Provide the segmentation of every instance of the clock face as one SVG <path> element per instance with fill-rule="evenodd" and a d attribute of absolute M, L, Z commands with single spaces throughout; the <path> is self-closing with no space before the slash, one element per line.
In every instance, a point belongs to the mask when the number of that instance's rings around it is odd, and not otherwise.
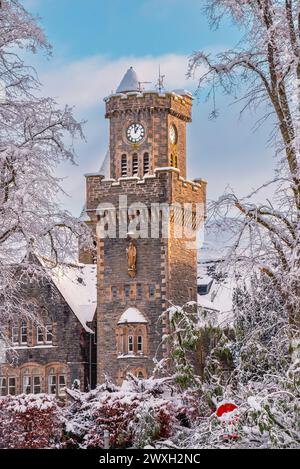
<path fill-rule="evenodd" d="M 177 142 L 177 130 L 175 126 L 176 125 L 171 124 L 169 128 L 169 137 L 172 144 L 178 143 Z"/>
<path fill-rule="evenodd" d="M 127 130 L 127 139 L 132 143 L 137 143 L 141 141 L 144 138 L 145 134 L 145 130 L 143 126 L 141 124 L 137 123 L 134 123 L 130 125 Z"/>

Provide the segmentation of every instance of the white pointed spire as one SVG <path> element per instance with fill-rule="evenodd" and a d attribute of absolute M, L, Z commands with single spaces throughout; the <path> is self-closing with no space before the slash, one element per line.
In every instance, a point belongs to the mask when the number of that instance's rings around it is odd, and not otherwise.
<path fill-rule="evenodd" d="M 140 91 L 140 86 L 139 82 L 138 77 L 133 67 L 130 67 L 125 74 L 118 88 L 117 89 L 117 93 L 123 93 L 135 91 L 137 92 Z"/>

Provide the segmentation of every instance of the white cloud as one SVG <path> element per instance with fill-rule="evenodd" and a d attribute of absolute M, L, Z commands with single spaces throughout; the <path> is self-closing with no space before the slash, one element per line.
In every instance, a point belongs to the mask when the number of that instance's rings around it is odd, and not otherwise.
<path fill-rule="evenodd" d="M 110 60 L 106 57 L 100 56 L 89 57 L 79 61 L 68 64 L 57 64 L 58 69 L 52 67 L 47 73 L 42 74 L 42 80 L 46 85 L 48 90 L 51 95 L 56 96 L 66 102 L 74 103 L 82 109 L 86 109 L 98 105 L 99 100 L 110 94 L 118 85 L 127 69 L 132 65 L 135 69 L 141 81 L 151 82 L 151 84 L 145 86 L 154 88 L 158 78 L 158 69 L 160 64 L 162 73 L 166 76 L 165 80 L 166 88 L 171 89 L 182 87 L 194 88 L 196 82 L 186 79 L 187 63 L 187 56 L 170 54 L 157 57 L 150 56 L 141 58 L 131 57 L 126 57 L 115 60 Z"/>

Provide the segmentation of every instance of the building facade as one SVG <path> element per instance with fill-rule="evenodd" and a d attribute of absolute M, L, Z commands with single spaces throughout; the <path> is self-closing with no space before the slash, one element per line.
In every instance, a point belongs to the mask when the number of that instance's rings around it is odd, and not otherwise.
<path fill-rule="evenodd" d="M 168 321 L 161 316 L 171 304 L 182 305 L 189 301 L 197 301 L 197 240 L 196 233 L 199 222 L 197 211 L 201 207 L 202 220 L 205 212 L 206 182 L 202 180 L 190 181 L 186 179 L 186 126 L 191 120 L 192 96 L 182 89 L 174 92 L 143 91 L 135 71 L 130 67 L 119 86 L 116 93 L 106 98 L 106 117 L 109 121 L 109 145 L 110 173 L 109 177 L 97 173 L 86 175 L 86 214 L 95 234 L 97 269 L 97 381 L 102 382 L 107 374 L 120 384 L 128 372 L 146 378 L 153 371 L 155 357 L 158 361 L 168 352 L 161 344 L 163 334 L 168 332 Z M 81 261 L 93 263 L 94 253 L 81 253 Z"/>
<path fill-rule="evenodd" d="M 94 317 L 96 306 L 94 299 L 95 295 L 96 273 L 95 266 L 79 266 L 62 270 L 58 268 L 51 269 L 51 278 L 47 274 L 39 280 L 34 280 L 22 273 L 22 266 L 17 268 L 16 275 L 24 276 L 22 299 L 26 305 L 27 311 L 23 318 L 14 316 L 1 326 L 2 335 L 6 338 L 6 343 L 2 342 L 0 366 L 0 396 L 23 394 L 33 394 L 46 393 L 53 394 L 60 398 L 64 397 L 66 387 L 70 388 L 75 387 L 84 391 L 96 386 L 96 346 L 95 321 Z M 39 262 L 34 258 L 32 262 Z M 81 302 L 77 300 L 81 295 Z"/>

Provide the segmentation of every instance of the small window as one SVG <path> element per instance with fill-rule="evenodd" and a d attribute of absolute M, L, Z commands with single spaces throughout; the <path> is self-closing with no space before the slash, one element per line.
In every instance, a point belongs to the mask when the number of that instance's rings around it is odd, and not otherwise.
<path fill-rule="evenodd" d="M 121 176 L 123 177 L 127 176 L 127 157 L 124 153 L 121 158 Z"/>
<path fill-rule="evenodd" d="M 150 285 L 149 288 L 149 295 L 150 299 L 154 299 L 155 297 L 155 285 Z"/>
<path fill-rule="evenodd" d="M 144 376 L 142 372 L 140 371 L 139 370 L 137 377 L 137 378 L 141 380 L 144 379 Z"/>
<path fill-rule="evenodd" d="M 7 379 L 4 377 L 0 377 L 0 396 L 6 396 L 7 394 Z"/>
<path fill-rule="evenodd" d="M 48 393 L 51 394 L 56 394 L 56 386 L 57 382 L 56 375 L 54 374 L 50 374 L 48 377 Z"/>
<path fill-rule="evenodd" d="M 59 375 L 58 378 L 58 395 L 60 396 L 64 396 L 65 394 L 66 382 L 65 375 Z"/>
<path fill-rule="evenodd" d="M 130 286 L 128 285 L 126 285 L 124 289 L 125 294 L 125 298 L 128 299 L 130 298 Z"/>
<path fill-rule="evenodd" d="M 138 174 L 138 156 L 135 152 L 135 154 L 133 154 L 132 161 L 132 172 L 133 176 L 137 176 Z"/>
<path fill-rule="evenodd" d="M 112 286 L 114 287 L 111 288 L 111 292 L 112 300 L 117 300 L 118 298 L 118 294 L 117 287 Z"/>
<path fill-rule="evenodd" d="M 16 378 L 14 377 L 9 377 L 8 380 L 8 394 L 11 395 L 16 395 Z"/>
<path fill-rule="evenodd" d="M 148 153 L 145 153 L 143 159 L 143 173 L 144 175 L 149 173 L 150 168 L 150 164 L 149 155 Z"/>
<path fill-rule="evenodd" d="M 36 375 L 37 376 L 33 376 L 33 394 L 40 394 L 41 392 L 41 377 Z"/>
<path fill-rule="evenodd" d="M 12 328 L 11 335 L 12 333 L 12 343 L 16 345 L 17 344 L 19 343 L 19 327 L 18 325 L 14 325 Z"/>
<path fill-rule="evenodd" d="M 49 324 L 45 326 L 46 343 L 49 344 L 51 344 L 53 340 L 53 328 L 52 324 Z"/>
<path fill-rule="evenodd" d="M 44 332 L 43 327 L 39 326 L 38 325 L 36 330 L 37 334 L 37 344 L 43 344 L 44 342 Z"/>
<path fill-rule="evenodd" d="M 21 344 L 27 344 L 28 340 L 27 327 L 27 323 L 24 319 L 21 324 Z"/>
<path fill-rule="evenodd" d="M 178 158 L 176 154 L 174 157 L 174 164 L 175 168 L 178 168 Z"/>
<path fill-rule="evenodd" d="M 23 393 L 26 394 L 30 394 L 31 392 L 31 377 L 30 375 L 26 373 L 23 377 Z"/>
<path fill-rule="evenodd" d="M 132 353 L 134 351 L 133 342 L 133 337 L 134 336 L 130 335 L 128 337 L 128 353 Z"/>
<path fill-rule="evenodd" d="M 141 284 L 137 284 L 136 294 L 136 298 L 138 299 L 142 299 L 142 286 Z"/>
<path fill-rule="evenodd" d="M 174 167 L 174 158 L 173 153 L 172 155 L 171 153 L 170 160 L 171 167 Z"/>
<path fill-rule="evenodd" d="M 137 338 L 137 351 L 140 353 L 144 352 L 143 351 L 143 338 L 140 334 Z"/>

